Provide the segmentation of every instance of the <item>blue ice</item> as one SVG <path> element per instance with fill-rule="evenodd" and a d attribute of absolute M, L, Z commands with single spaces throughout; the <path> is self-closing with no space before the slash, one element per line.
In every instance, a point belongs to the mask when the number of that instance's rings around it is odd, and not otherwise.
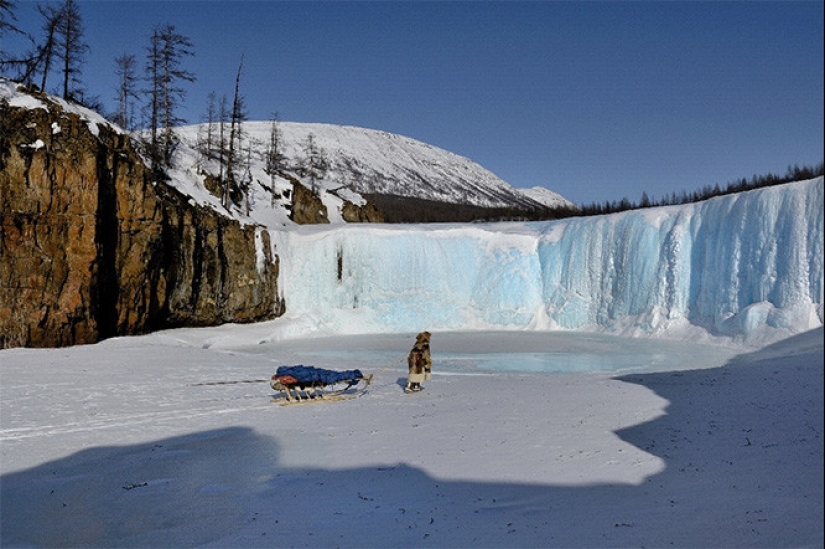
<path fill-rule="evenodd" d="M 787 336 L 823 325 L 823 179 L 819 179 L 749 191 L 693 204 L 646 209 L 604 216 L 531 223 L 408 225 L 352 225 L 271 232 L 274 251 L 280 258 L 280 290 L 287 306 L 287 319 L 303 319 L 306 331 L 331 334 L 406 333 L 427 330 L 577 330 L 636 336 L 666 336 L 700 333 L 750 341 L 778 335 Z"/>

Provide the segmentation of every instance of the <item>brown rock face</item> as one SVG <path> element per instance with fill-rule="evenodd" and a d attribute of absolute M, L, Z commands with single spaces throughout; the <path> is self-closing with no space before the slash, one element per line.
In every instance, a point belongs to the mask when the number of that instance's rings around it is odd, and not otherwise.
<path fill-rule="evenodd" d="M 322 202 L 319 197 L 297 180 L 293 178 L 293 196 L 291 218 L 296 224 L 314 224 L 329 223 L 327 208 Z"/>
<path fill-rule="evenodd" d="M 155 182 L 127 137 L 101 124 L 94 134 L 87 122 L 43 96 L 38 96 L 50 109 L 22 109 L 0 102 L 0 348 L 20 346 L 51 347 L 94 342 L 106 337 L 140 333 L 154 329 L 184 325 L 211 325 L 229 321 L 244 322 L 271 318 L 284 312 L 277 290 L 278 260 L 272 254 L 267 232 L 243 226 L 208 209 L 190 204 L 186 198 L 161 182 Z"/>
<path fill-rule="evenodd" d="M 277 298 L 278 257 L 272 254 L 268 232 L 250 226 L 244 227 L 203 207 L 175 207 L 173 200 L 167 200 L 173 206 L 166 206 L 166 236 L 171 257 L 166 257 L 167 279 L 174 282 L 167 290 L 165 321 L 174 325 L 208 325 L 226 322 L 250 322 L 278 316 L 283 313 L 283 305 Z M 259 269 L 257 253 L 264 255 Z"/>
<path fill-rule="evenodd" d="M 305 186 L 296 178 L 288 176 L 293 185 L 291 213 L 290 217 L 296 224 L 324 224 L 329 223 L 328 212 L 326 207 L 318 196 Z M 384 223 L 384 215 L 372 202 L 366 202 L 363 206 L 359 206 L 345 199 L 342 210 L 342 217 L 346 222 L 355 223 Z"/>
<path fill-rule="evenodd" d="M 345 201 L 342 211 L 342 216 L 345 221 L 353 223 L 369 222 L 372 223 L 382 223 L 385 221 L 383 213 L 372 202 L 367 202 L 362 206 L 358 206 L 349 201 Z"/>

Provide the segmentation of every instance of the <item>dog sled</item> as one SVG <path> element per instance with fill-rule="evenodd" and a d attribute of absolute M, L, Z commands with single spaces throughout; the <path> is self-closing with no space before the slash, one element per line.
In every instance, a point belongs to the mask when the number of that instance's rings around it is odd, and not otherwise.
<path fill-rule="evenodd" d="M 296 365 L 298 366 L 281 366 L 271 378 L 270 385 L 272 389 L 278 392 L 280 396 L 270 399 L 282 405 L 290 405 L 344 400 L 354 398 L 363 393 L 370 384 L 373 378 L 372 374 L 366 376 L 359 370 L 336 371 L 310 366 Z"/>

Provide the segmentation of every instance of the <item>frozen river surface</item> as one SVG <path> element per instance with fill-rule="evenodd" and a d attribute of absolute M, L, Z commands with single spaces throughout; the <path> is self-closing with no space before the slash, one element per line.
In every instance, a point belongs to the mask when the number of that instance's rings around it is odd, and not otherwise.
<path fill-rule="evenodd" d="M 435 371 L 447 373 L 476 373 L 509 372 L 515 373 L 648 372 L 718 367 L 724 364 L 743 349 L 673 340 L 634 339 L 598 334 L 561 332 L 557 333 L 513 332 L 440 332 L 433 334 L 432 351 Z M 288 361 L 327 368 L 344 369 L 360 368 L 368 370 L 405 364 L 407 353 L 414 343 L 414 335 L 401 335 L 337 336 L 324 338 L 291 340 L 255 345 L 240 350 L 273 358 L 283 357 L 285 365 Z"/>

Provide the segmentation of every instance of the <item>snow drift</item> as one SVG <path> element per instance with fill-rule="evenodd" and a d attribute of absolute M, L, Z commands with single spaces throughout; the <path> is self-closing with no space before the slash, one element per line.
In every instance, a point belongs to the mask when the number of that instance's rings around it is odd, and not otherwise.
<path fill-rule="evenodd" d="M 362 226 L 308 227 L 272 233 L 272 242 L 281 259 L 281 288 L 291 322 L 280 323 L 273 339 L 316 333 L 372 333 L 486 329 L 577 329 L 629 335 L 682 336 L 686 334 L 724 336 L 744 341 L 778 339 L 823 325 L 823 182 L 821 178 L 731 195 L 693 204 L 648 209 L 597 217 L 547 222 L 464 225 Z"/>

